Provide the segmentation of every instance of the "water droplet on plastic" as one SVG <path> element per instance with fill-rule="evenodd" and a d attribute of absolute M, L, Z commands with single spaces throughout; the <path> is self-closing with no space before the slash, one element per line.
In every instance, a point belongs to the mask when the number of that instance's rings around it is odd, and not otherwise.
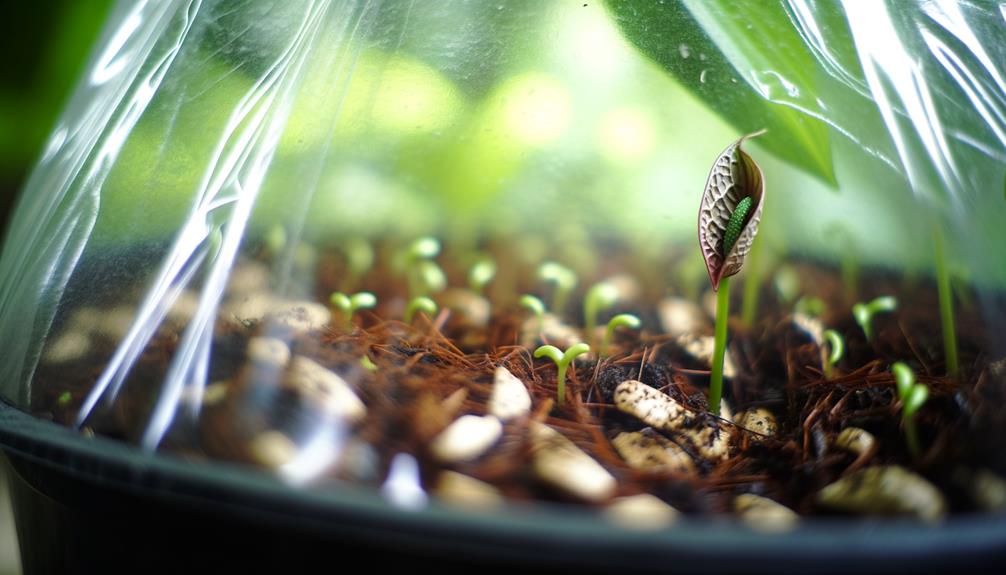
<path fill-rule="evenodd" d="M 704 69 L 700 71 L 699 82 L 705 84 L 707 75 L 708 69 Z"/>
<path fill-rule="evenodd" d="M 681 43 L 678 48 L 680 56 L 684 59 L 689 58 L 690 54 L 690 49 L 685 43 Z"/>

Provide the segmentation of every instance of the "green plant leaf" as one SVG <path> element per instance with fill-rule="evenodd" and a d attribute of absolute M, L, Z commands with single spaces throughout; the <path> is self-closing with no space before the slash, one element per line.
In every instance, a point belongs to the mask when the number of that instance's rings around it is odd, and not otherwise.
<path fill-rule="evenodd" d="M 768 132 L 760 144 L 783 159 L 834 186 L 835 182 L 828 127 L 821 121 L 791 106 L 771 101 L 765 95 L 773 96 L 781 91 L 784 101 L 801 97 L 798 91 L 817 87 L 817 63 L 780 3 L 731 0 L 680 0 L 665 2 L 639 2 L 631 0 L 608 0 L 607 5 L 623 35 L 644 54 L 663 68 L 743 134 L 766 128 Z M 752 69 L 761 71 L 749 76 L 738 70 L 718 43 L 728 41 L 734 53 L 741 53 Z"/>
<path fill-rule="evenodd" d="M 908 395 L 904 400 L 903 410 L 907 418 L 913 417 L 918 411 L 928 398 L 929 392 L 927 387 L 922 384 L 915 384 L 911 389 Z"/>

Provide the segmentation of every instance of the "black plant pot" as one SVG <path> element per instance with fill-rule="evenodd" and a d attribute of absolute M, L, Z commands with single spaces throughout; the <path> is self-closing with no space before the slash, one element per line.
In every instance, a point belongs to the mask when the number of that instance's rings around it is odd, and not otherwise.
<path fill-rule="evenodd" d="M 25 573 L 72 572 L 177 572 L 214 569 L 289 572 L 325 564 L 334 570 L 432 567 L 441 571 L 518 572 L 524 571 L 637 572 L 933 572 L 979 568 L 998 573 L 1006 563 L 1006 518 L 985 516 L 957 517 L 936 528 L 890 520 L 850 521 L 806 521 L 795 531 L 780 535 L 757 533 L 731 522 L 683 520 L 670 530 L 634 531 L 616 527 L 589 510 L 555 505 L 511 506 L 492 514 L 467 513 L 435 504 L 416 512 L 404 511 L 388 504 L 374 490 L 340 484 L 308 489 L 293 489 L 266 474 L 233 465 L 185 461 L 169 455 L 147 453 L 123 443 L 98 437 L 88 438 L 0 403 L 0 442 L 10 463 L 13 501 Z"/>

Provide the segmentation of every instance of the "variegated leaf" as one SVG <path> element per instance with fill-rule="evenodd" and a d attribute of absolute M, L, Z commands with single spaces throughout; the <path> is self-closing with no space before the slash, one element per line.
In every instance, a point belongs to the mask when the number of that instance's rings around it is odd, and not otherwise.
<path fill-rule="evenodd" d="M 717 290 L 721 280 L 739 272 L 752 245 L 762 213 L 764 193 L 764 179 L 760 166 L 740 147 L 745 140 L 764 134 L 763 130 L 742 137 L 725 149 L 717 158 L 710 172 L 700 204 L 698 223 L 699 242 L 713 289 Z M 745 197 L 751 197 L 754 203 L 738 238 L 728 253 L 723 254 L 723 243 L 726 227 L 738 203 Z"/>

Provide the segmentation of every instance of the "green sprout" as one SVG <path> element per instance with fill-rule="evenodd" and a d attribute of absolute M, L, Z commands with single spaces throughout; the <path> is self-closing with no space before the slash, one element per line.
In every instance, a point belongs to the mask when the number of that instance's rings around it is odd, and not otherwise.
<path fill-rule="evenodd" d="M 495 276 L 498 268 L 492 259 L 487 257 L 479 260 L 473 265 L 469 271 L 468 278 L 468 284 L 471 290 L 478 294 L 482 294 L 486 286 Z"/>
<path fill-rule="evenodd" d="M 588 289 L 584 298 L 584 311 L 585 329 L 588 341 L 593 342 L 594 333 L 597 322 L 597 316 L 601 311 L 610 307 L 617 301 L 619 294 L 617 288 L 612 284 L 605 282 L 600 282 Z"/>
<path fill-rule="evenodd" d="M 710 375 L 709 410 L 715 415 L 719 415 L 722 393 L 730 297 L 730 278 L 741 270 L 755 240 L 761 218 L 765 189 L 763 173 L 755 161 L 741 147 L 747 139 L 763 134 L 763 130 L 742 137 L 727 147 L 717 158 L 708 178 L 699 206 L 698 228 L 699 244 L 713 290 L 718 293 L 714 335 L 714 349 Z M 725 165 L 730 167 L 725 171 L 721 167 Z"/>
<path fill-rule="evenodd" d="M 897 362 L 890 367 L 895 378 L 897 393 L 901 402 L 902 420 L 905 431 L 907 444 L 913 457 L 918 458 L 920 454 L 920 447 L 914 420 L 915 415 L 928 398 L 929 390 L 924 384 L 916 383 L 914 374 L 908 366 L 901 362 Z"/>
<path fill-rule="evenodd" d="M 369 371 L 377 371 L 378 368 L 367 355 L 363 355 L 360 361 L 361 366 L 365 369 Z"/>
<path fill-rule="evenodd" d="M 428 316 L 432 317 L 438 312 L 438 306 L 434 301 L 428 297 L 424 296 L 420 296 L 410 300 L 405 310 L 403 318 L 406 324 L 411 324 L 414 316 L 417 311 L 421 311 Z"/>
<path fill-rule="evenodd" d="M 550 345 L 544 345 L 536 349 L 534 353 L 534 358 L 540 358 L 545 356 L 551 359 L 557 365 L 557 389 L 558 405 L 563 406 L 565 398 L 565 376 L 567 368 L 577 356 L 590 352 L 590 347 L 585 343 L 577 343 L 572 346 L 564 353 L 554 346 Z"/>
<path fill-rule="evenodd" d="M 812 317 L 820 317 L 824 312 L 825 306 L 824 301 L 819 298 L 810 296 L 802 296 L 794 303 L 794 310 L 799 313 Z"/>
<path fill-rule="evenodd" d="M 827 342 L 830 352 L 823 363 L 824 374 L 826 379 L 831 379 L 833 366 L 844 356 L 845 350 L 844 339 L 836 330 L 828 329 L 823 332 L 824 337 Z"/>
<path fill-rule="evenodd" d="M 447 281 L 444 272 L 433 260 L 439 253 L 441 248 L 439 241 L 435 238 L 427 236 L 413 241 L 403 254 L 405 268 L 408 280 L 410 298 L 414 298 L 441 291 L 446 287 Z"/>
<path fill-rule="evenodd" d="M 609 347 L 613 339 L 615 330 L 620 327 L 625 327 L 633 329 L 639 329 L 641 325 L 639 318 L 631 314 L 620 314 L 615 316 L 608 322 L 600 350 L 600 356 L 606 356 L 609 352 Z"/>
<path fill-rule="evenodd" d="M 547 283 L 553 283 L 554 287 L 552 307 L 554 313 L 558 315 L 563 313 L 568 298 L 578 281 L 575 272 L 555 262 L 550 261 L 542 263 L 538 270 L 538 274 L 539 278 Z"/>
<path fill-rule="evenodd" d="M 539 333 L 544 330 L 544 317 L 546 310 L 544 303 L 538 298 L 530 294 L 526 294 L 520 297 L 519 303 L 521 307 L 529 310 L 537 319 Z"/>
<path fill-rule="evenodd" d="M 57 400 L 59 405 L 64 406 L 68 404 L 72 400 L 72 396 L 70 391 L 65 391 L 61 393 Z"/>
<path fill-rule="evenodd" d="M 352 322 L 352 317 L 358 310 L 365 309 L 370 309 L 376 306 L 377 302 L 376 296 L 369 292 L 360 292 L 349 296 L 341 292 L 333 292 L 330 297 L 330 303 L 342 313 L 345 327 L 350 327 Z"/>
<path fill-rule="evenodd" d="M 895 311 L 898 306 L 898 302 L 896 298 L 892 296 L 881 296 L 867 303 L 856 303 L 852 309 L 853 316 L 862 329 L 867 340 L 872 341 L 873 335 L 872 324 L 873 316 L 879 313 Z"/>
<path fill-rule="evenodd" d="M 347 240 L 342 246 L 342 250 L 344 255 L 346 268 L 346 276 L 343 281 L 342 285 L 344 289 L 351 289 L 359 280 L 364 275 L 372 268 L 374 261 L 374 251 L 370 244 L 365 240 L 361 238 L 354 237 Z"/>

